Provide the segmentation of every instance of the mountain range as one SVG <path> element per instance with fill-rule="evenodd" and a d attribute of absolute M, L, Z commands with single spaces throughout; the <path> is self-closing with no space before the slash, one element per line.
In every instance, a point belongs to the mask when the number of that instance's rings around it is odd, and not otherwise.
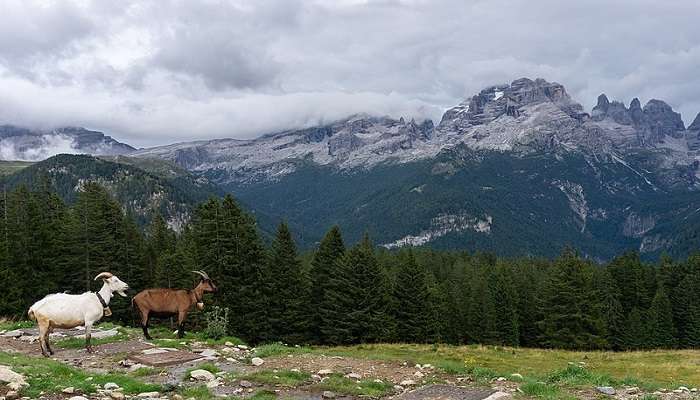
<path fill-rule="evenodd" d="M 260 225 L 287 219 L 303 246 L 312 246 L 332 224 L 339 224 L 348 240 L 355 241 L 367 230 L 376 242 L 390 248 L 408 245 L 430 245 L 435 247 L 492 251 L 504 254 L 554 255 L 570 244 L 593 258 L 606 259 L 626 249 L 635 249 L 650 257 L 664 252 L 681 255 L 696 249 L 700 240 L 695 232 L 700 225 L 699 167 L 700 153 L 700 113 L 686 129 L 680 115 L 663 101 L 652 99 L 643 106 L 634 98 L 628 106 L 601 95 L 590 113 L 572 99 L 561 84 L 524 78 L 508 84 L 489 87 L 445 112 L 439 123 L 358 115 L 320 126 L 268 134 L 252 140 L 218 139 L 182 143 L 137 150 L 100 133 L 77 128 L 21 134 L 22 128 L 0 126 L 0 148 L 12 147 L 15 153 L 41 158 L 35 148 L 52 136 L 72 139 L 71 150 L 100 155 L 128 154 L 118 164 L 131 160 L 132 169 L 145 162 L 164 162 L 217 189 L 208 192 L 231 192 L 256 214 L 265 216 Z"/>

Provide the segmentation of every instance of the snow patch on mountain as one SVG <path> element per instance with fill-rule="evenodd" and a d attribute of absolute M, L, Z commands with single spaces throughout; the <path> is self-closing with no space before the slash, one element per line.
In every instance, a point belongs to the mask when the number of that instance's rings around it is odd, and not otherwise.
<path fill-rule="evenodd" d="M 553 183 L 564 193 L 568 200 L 570 208 L 578 218 L 578 222 L 580 226 L 580 231 L 584 233 L 586 226 L 587 218 L 589 213 L 589 209 L 583 188 L 580 184 L 566 181 L 555 180 Z"/>
<path fill-rule="evenodd" d="M 388 249 L 410 246 L 420 246 L 453 232 L 460 232 L 472 230 L 478 233 L 488 234 L 490 233 L 493 220 L 491 216 L 487 214 L 482 217 L 474 217 L 467 213 L 461 213 L 457 214 L 441 214 L 431 219 L 430 228 L 422 231 L 416 235 L 409 235 L 390 243 L 381 245 Z"/>

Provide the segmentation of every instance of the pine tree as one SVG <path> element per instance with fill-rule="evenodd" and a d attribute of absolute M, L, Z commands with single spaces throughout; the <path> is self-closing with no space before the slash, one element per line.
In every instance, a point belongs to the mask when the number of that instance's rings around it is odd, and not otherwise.
<path fill-rule="evenodd" d="M 273 339 L 293 344 L 303 343 L 307 337 L 310 315 L 308 311 L 309 279 L 303 270 L 297 254 L 296 246 L 286 223 L 282 222 L 279 226 L 270 252 L 268 268 L 270 272 L 268 284 L 270 288 L 270 300 L 268 311 L 270 326 L 270 333 Z"/>
<path fill-rule="evenodd" d="M 493 288 L 495 308 L 495 329 L 496 335 L 494 339 L 498 343 L 503 345 L 516 346 L 519 344 L 519 330 L 517 310 L 517 295 L 510 276 L 505 267 L 501 265 L 496 269 L 493 280 Z"/>
<path fill-rule="evenodd" d="M 620 299 L 619 291 L 609 271 L 606 267 L 600 274 L 600 284 L 598 297 L 600 298 L 601 313 L 605 322 L 606 331 L 606 340 L 608 347 L 614 350 L 621 350 L 625 348 L 625 320 Z"/>
<path fill-rule="evenodd" d="M 325 294 L 331 286 L 330 281 L 336 269 L 336 265 L 344 255 L 345 251 L 345 247 L 339 227 L 334 226 L 326 233 L 312 259 L 310 275 L 312 282 L 310 305 L 313 311 L 312 329 L 310 331 L 313 340 L 324 344 L 327 340 L 323 337 L 321 328 L 329 322 L 324 320 L 324 313 L 320 310 L 324 309 L 328 309 L 333 306 L 328 303 L 332 300 Z"/>
<path fill-rule="evenodd" d="M 433 320 L 431 313 L 430 294 L 427 277 L 424 268 L 418 266 L 413 254 L 410 250 L 405 260 L 400 265 L 393 291 L 396 301 L 395 319 L 397 328 L 396 332 L 400 340 L 408 342 L 426 342 L 436 329 L 430 329 L 429 325 Z"/>
<path fill-rule="evenodd" d="M 582 260 L 572 251 L 568 250 L 563 253 L 556 262 L 550 273 L 542 294 L 541 311 L 545 318 L 540 322 L 542 335 L 541 342 L 545 347 L 571 349 L 596 349 L 604 346 L 603 329 L 603 321 L 598 319 L 596 312 L 597 306 L 592 298 L 595 294 L 591 282 L 591 266 Z"/>
<path fill-rule="evenodd" d="M 648 313 L 648 318 L 649 326 L 648 330 L 649 334 L 649 347 L 660 348 L 672 348 L 676 346 L 675 329 L 673 322 L 673 318 L 670 300 L 669 299 L 662 284 L 660 284 L 654 297 Z"/>
<path fill-rule="evenodd" d="M 637 308 L 633 308 L 627 318 L 625 325 L 625 347 L 629 350 L 636 350 L 645 348 L 648 341 L 647 327 L 644 321 L 646 320 L 646 313 L 642 313 L 642 311 Z"/>

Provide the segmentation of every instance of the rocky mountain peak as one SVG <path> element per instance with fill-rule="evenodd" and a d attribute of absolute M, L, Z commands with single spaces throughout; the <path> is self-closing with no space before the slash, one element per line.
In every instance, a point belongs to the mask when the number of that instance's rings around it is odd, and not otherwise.
<path fill-rule="evenodd" d="M 700 131 L 700 113 L 698 113 L 695 118 L 693 122 L 689 125 L 687 129 L 690 131 Z"/>
<path fill-rule="evenodd" d="M 595 105 L 592 110 L 594 114 L 600 113 L 604 114 L 607 113 L 610 104 L 609 100 L 605 94 L 603 92 L 603 94 L 598 95 L 596 107 Z"/>
<path fill-rule="evenodd" d="M 674 111 L 668 104 L 663 101 L 655 99 L 651 99 L 643 108 L 643 112 L 648 121 L 650 130 L 657 138 L 661 138 L 665 135 L 676 137 L 681 137 L 685 127 L 680 114 Z"/>

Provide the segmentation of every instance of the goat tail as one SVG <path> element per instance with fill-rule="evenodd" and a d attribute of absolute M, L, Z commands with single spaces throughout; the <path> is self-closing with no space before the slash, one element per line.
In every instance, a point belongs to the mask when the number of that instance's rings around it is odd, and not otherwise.
<path fill-rule="evenodd" d="M 36 317 L 33 310 L 30 308 L 28 311 L 28 316 L 30 320 L 35 321 L 36 321 Z"/>

